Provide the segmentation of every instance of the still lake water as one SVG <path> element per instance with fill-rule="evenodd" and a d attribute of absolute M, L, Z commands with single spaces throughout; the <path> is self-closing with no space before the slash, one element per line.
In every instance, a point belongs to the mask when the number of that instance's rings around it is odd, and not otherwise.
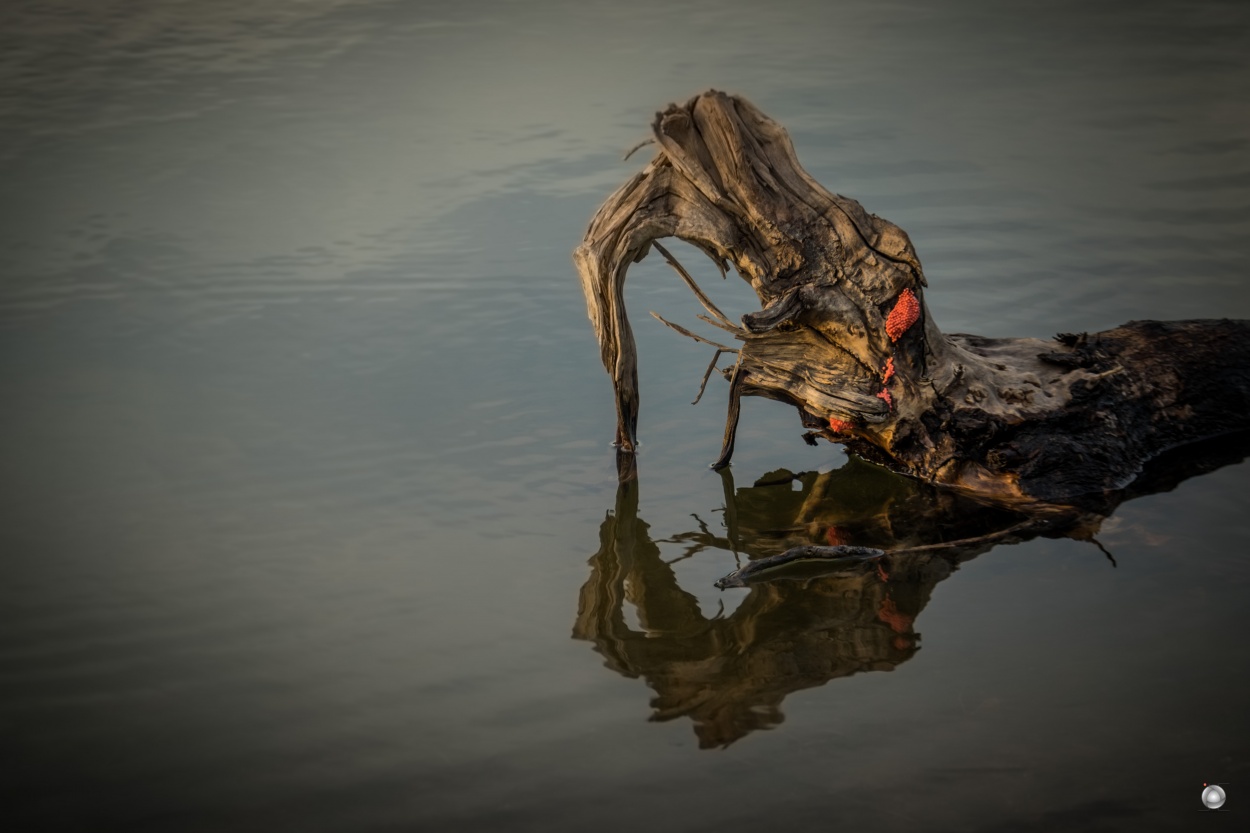
<path fill-rule="evenodd" d="M 620 162 L 659 108 L 710 87 L 743 93 L 790 130 L 804 165 L 821 182 L 908 230 L 925 265 L 933 315 L 946 332 L 1036 336 L 1109 328 L 1132 318 L 1250 317 L 1250 7 L 1243 3 L 441 3 L 352 0 L 175 2 L 10 0 L 0 12 L 0 550 L 0 740 L 8 831 L 749 830 L 771 823 L 852 830 L 1229 830 L 1250 804 L 1249 467 L 1237 463 L 1119 506 L 1096 533 L 1118 568 L 1092 542 L 1040 538 L 995 549 L 907 584 L 850 576 L 718 592 L 712 581 L 792 534 L 906 536 L 931 493 L 847 458 L 837 446 L 807 447 L 791 408 L 747 400 L 730 477 L 708 472 L 723 427 L 725 383 L 689 407 L 709 354 L 644 315 L 693 321 L 694 299 L 654 256 L 633 268 L 628 298 L 642 353 L 641 477 L 618 494 L 612 453 L 613 407 L 569 256 L 595 208 L 647 155 Z M 680 246 L 676 250 L 727 312 L 751 311 L 754 297 Z M 1202 783 L 1227 782 L 1230 813 L 1198 819 Z M 785 534 L 809 497 L 824 495 L 816 521 Z M 803 474 L 790 485 L 753 486 L 779 468 Z"/>

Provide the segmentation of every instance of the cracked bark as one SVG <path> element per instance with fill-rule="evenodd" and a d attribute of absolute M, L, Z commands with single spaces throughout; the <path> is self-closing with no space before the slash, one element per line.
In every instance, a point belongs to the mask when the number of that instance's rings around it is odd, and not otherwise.
<path fill-rule="evenodd" d="M 1163 322 L 1137 321 L 1101 333 L 1058 336 L 1054 342 L 943 334 L 927 312 L 923 268 L 906 233 L 853 200 L 827 191 L 801 169 L 786 131 L 742 98 L 711 91 L 658 113 L 652 127 L 657 155 L 602 204 L 574 256 L 604 366 L 612 378 L 616 396 L 618 464 L 621 479 L 633 477 L 639 407 L 636 346 L 623 301 L 625 273 L 663 237 L 679 237 L 706 253 L 724 274 L 730 266 L 754 289 L 762 308 L 734 325 L 708 302 L 709 320 L 740 342 L 730 378 L 730 409 L 717 468 L 730 463 L 741 396 L 765 396 L 797 407 L 809 442 L 822 438 L 845 444 L 855 453 L 902 473 L 1002 500 L 1058 501 L 1124 486 L 1145 462 L 1170 447 L 1250 427 L 1250 322 L 1223 320 Z"/>

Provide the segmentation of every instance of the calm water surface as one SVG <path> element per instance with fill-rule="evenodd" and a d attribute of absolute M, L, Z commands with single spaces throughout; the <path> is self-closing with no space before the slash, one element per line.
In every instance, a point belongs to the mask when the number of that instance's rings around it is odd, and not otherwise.
<path fill-rule="evenodd" d="M 790 129 L 804 166 L 820 181 L 907 229 L 927 269 L 933 315 L 947 332 L 1036 336 L 1114 326 L 1132 318 L 1250 317 L 1250 10 L 1242 3 L 693 3 L 175 2 L 10 0 L 0 12 L 0 550 L 0 732 L 6 829 L 167 831 L 568 830 L 752 830 L 767 823 L 860 830 L 1229 830 L 1250 804 L 1249 470 L 1230 446 L 1219 469 L 1113 506 L 1091 520 L 1087 540 L 1036 538 L 881 577 L 853 572 L 721 592 L 711 584 L 742 560 L 800 540 L 935 541 L 960 522 L 993 523 L 828 447 L 808 448 L 790 408 L 747 401 L 731 477 L 709 473 L 723 423 L 724 383 L 689 407 L 709 355 L 644 315 L 693 321 L 694 299 L 654 258 L 633 267 L 629 292 L 642 358 L 640 481 L 618 492 L 611 449 L 613 406 L 569 258 L 597 204 L 646 160 L 619 161 L 661 106 L 711 87 L 741 92 Z M 754 298 L 678 248 L 725 311 L 751 311 Z M 1198 819 L 1202 783 L 1227 782 L 1230 813 Z"/>

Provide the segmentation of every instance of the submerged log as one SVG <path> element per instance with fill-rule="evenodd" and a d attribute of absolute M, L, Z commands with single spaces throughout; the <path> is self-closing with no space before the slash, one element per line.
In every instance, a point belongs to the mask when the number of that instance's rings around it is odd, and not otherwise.
<path fill-rule="evenodd" d="M 1004 500 L 1059 502 L 1125 485 L 1151 457 L 1175 446 L 1250 427 L 1250 321 L 1135 321 L 1102 333 L 1060 334 L 1054 342 L 941 333 L 925 306 L 925 275 L 906 232 L 850 199 L 828 192 L 800 167 L 787 132 L 742 98 L 711 91 L 658 113 L 652 127 L 657 155 L 600 207 L 574 257 L 604 365 L 614 382 L 618 420 L 616 438 L 621 478 L 632 477 L 639 408 L 636 346 L 624 305 L 623 286 L 627 269 L 657 247 L 695 291 L 711 316 L 700 316 L 741 342 L 731 370 L 729 413 L 717 469 L 730 463 L 741 396 L 762 396 L 796 406 L 811 443 L 823 437 L 901 473 Z M 724 274 L 730 265 L 753 287 L 763 309 L 731 323 L 701 292 L 686 272 L 655 240 L 677 236 L 705 252 Z"/>

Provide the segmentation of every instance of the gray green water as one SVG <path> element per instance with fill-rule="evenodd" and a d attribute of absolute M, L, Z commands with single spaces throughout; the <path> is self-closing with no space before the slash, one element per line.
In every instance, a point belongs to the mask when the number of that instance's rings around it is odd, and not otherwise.
<path fill-rule="evenodd" d="M 879 606 L 828 602 L 866 589 L 816 581 L 808 589 L 716 591 L 737 556 L 772 551 L 794 499 L 751 483 L 781 467 L 830 483 L 861 527 L 919 499 L 910 485 L 804 444 L 792 409 L 747 401 L 729 486 L 709 470 L 723 425 L 724 383 L 689 407 L 709 355 L 644 315 L 693 320 L 694 299 L 654 258 L 634 267 L 628 293 L 641 349 L 643 451 L 637 492 L 618 495 L 610 447 L 615 414 L 569 258 L 593 210 L 642 160 L 620 161 L 660 107 L 711 86 L 743 93 L 790 130 L 804 165 L 821 182 L 907 229 L 926 267 L 932 315 L 947 332 L 1037 336 L 1110 327 L 1133 318 L 1250 317 L 1250 10 L 1242 3 L 438 3 L 353 0 L 174 2 L 7 2 L 0 14 L 0 738 L 6 830 L 744 830 L 776 825 L 864 830 L 1230 830 L 1250 794 L 1249 469 L 1236 464 L 1120 506 L 1097 533 L 1118 568 L 1090 543 L 1040 538 L 983 553 L 896 607 L 922 611 L 907 625 Z M 752 310 L 751 294 L 678 249 L 726 312 Z M 1205 781 L 1228 782 L 1229 813 L 1198 818 Z"/>

